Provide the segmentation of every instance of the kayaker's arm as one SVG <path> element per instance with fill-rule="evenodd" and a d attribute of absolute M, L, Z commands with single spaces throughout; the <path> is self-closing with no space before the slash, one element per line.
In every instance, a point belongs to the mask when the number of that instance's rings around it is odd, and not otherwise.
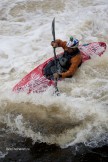
<path fill-rule="evenodd" d="M 63 41 L 59 39 L 56 39 L 55 42 L 53 40 L 51 43 L 52 46 L 56 48 L 57 47 L 63 47 L 61 48 L 66 49 L 66 41 Z"/>
<path fill-rule="evenodd" d="M 72 77 L 76 71 L 82 60 L 81 54 L 79 54 L 77 55 L 71 59 L 71 65 L 69 69 L 68 71 L 67 69 L 67 71 L 60 74 L 61 77 L 64 78 Z"/>

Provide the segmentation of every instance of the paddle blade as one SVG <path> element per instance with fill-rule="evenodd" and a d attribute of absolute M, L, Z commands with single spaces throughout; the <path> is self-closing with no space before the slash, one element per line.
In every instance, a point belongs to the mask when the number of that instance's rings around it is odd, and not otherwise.
<path fill-rule="evenodd" d="M 52 22 L 52 29 L 53 41 L 55 41 L 55 17 Z"/>
<path fill-rule="evenodd" d="M 56 78 L 54 85 L 55 89 L 55 93 L 58 97 L 60 95 L 59 88 L 58 90 L 57 84 L 57 80 Z"/>

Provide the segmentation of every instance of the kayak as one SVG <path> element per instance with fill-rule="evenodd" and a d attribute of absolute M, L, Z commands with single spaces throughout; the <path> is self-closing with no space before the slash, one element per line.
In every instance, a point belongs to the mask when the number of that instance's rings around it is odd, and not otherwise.
<path fill-rule="evenodd" d="M 34 69 L 29 73 L 18 83 L 13 87 L 13 91 L 18 93 L 21 92 L 26 92 L 28 94 L 32 92 L 38 93 L 43 92 L 49 87 L 52 86 L 54 86 L 55 83 L 53 77 L 53 73 L 57 72 L 56 70 L 54 58 L 55 57 L 51 57 L 43 63 L 39 65 L 39 66 Z M 91 59 L 92 56 L 95 55 L 101 56 L 105 51 L 106 49 L 106 43 L 104 42 L 92 42 L 94 43 L 82 44 L 84 45 L 79 45 L 79 47 L 78 47 L 81 53 L 82 57 L 82 63 L 86 62 L 87 60 Z M 64 54 L 62 53 L 61 53 L 57 55 L 58 65 L 58 70 L 60 70 L 59 62 L 59 58 Z"/>

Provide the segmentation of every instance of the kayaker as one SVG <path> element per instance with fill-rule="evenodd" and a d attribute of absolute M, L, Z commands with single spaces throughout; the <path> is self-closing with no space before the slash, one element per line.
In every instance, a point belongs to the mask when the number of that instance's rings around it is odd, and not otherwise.
<path fill-rule="evenodd" d="M 60 40 L 61 39 L 56 39 L 54 43 L 54 41 L 51 42 L 51 44 L 54 48 L 61 47 L 64 49 L 64 53 L 60 59 L 59 60 L 61 66 L 65 69 L 68 69 L 64 71 L 66 72 L 58 73 L 54 73 L 53 75 L 54 79 L 64 78 L 68 78 L 73 76 L 76 71 L 81 64 L 82 63 L 82 59 L 81 54 L 79 48 L 78 50 L 79 41 L 71 36 L 69 41 L 68 42 Z"/>

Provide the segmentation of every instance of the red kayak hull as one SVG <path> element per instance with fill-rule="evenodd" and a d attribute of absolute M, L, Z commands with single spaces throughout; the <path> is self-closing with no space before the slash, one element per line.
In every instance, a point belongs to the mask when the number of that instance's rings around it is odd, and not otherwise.
<path fill-rule="evenodd" d="M 33 70 L 28 74 L 17 84 L 13 87 L 13 91 L 18 92 L 18 93 L 21 92 L 25 91 L 26 93 L 35 92 L 37 93 L 45 91 L 49 86 L 54 85 L 54 81 L 52 80 L 48 80 L 43 74 L 43 70 L 46 65 L 52 60 L 54 60 L 54 57 L 53 57 L 49 59 L 48 60 L 41 64 Z M 90 59 L 92 55 L 98 55 L 100 56 L 105 52 L 106 48 L 106 43 L 102 42 L 94 42 L 92 43 L 81 45 L 80 44 L 79 48 L 81 52 L 82 58 L 82 62 L 84 62 Z M 60 55 L 64 54 L 62 53 L 58 55 L 56 56 L 58 57 Z"/>

